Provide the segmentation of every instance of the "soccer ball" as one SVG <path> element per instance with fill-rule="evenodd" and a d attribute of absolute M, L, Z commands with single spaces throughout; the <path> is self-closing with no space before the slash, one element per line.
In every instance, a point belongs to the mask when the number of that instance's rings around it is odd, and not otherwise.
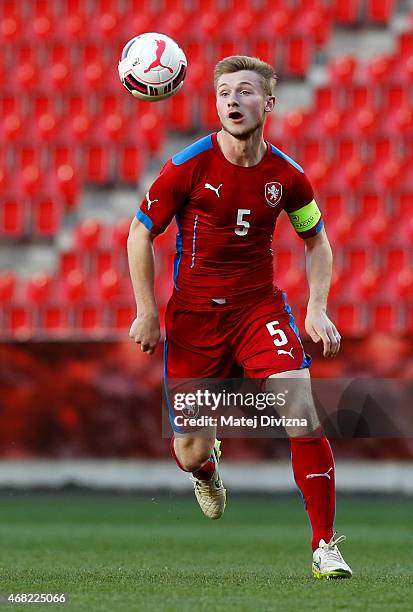
<path fill-rule="evenodd" d="M 187 60 L 183 51 L 174 40 L 164 34 L 154 33 L 145 33 L 133 38 L 124 46 L 118 68 L 120 79 L 122 83 L 133 96 L 140 99 L 154 101 L 164 99 L 173 95 L 182 87 L 187 71 Z"/>

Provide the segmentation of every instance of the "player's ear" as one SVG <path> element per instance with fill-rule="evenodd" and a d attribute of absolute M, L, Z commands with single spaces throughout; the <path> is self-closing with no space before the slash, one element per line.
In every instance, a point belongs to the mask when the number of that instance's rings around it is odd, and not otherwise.
<path fill-rule="evenodd" d="M 275 96 L 268 96 L 266 99 L 265 106 L 264 108 L 265 112 L 272 112 L 275 106 L 276 99 Z"/>

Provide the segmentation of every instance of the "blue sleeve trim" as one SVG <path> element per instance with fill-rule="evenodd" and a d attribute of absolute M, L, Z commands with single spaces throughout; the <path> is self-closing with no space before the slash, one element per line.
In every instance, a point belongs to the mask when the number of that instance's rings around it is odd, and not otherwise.
<path fill-rule="evenodd" d="M 208 135 L 190 145 L 172 157 L 172 163 L 175 165 L 179 165 L 183 164 L 194 157 L 203 152 L 213 147 L 212 135 Z"/>
<path fill-rule="evenodd" d="M 324 226 L 324 222 L 322 218 L 321 218 L 315 228 L 315 235 L 317 235 L 321 230 Z"/>
<path fill-rule="evenodd" d="M 153 225 L 153 223 L 151 219 L 144 213 L 140 210 L 138 210 L 136 214 L 136 218 L 145 226 L 148 231 L 152 231 Z"/>
<path fill-rule="evenodd" d="M 281 157 L 291 164 L 292 165 L 298 170 L 302 173 L 304 173 L 304 172 L 303 168 L 290 157 L 286 154 L 273 145 L 271 145 L 271 151 L 275 154 Z"/>

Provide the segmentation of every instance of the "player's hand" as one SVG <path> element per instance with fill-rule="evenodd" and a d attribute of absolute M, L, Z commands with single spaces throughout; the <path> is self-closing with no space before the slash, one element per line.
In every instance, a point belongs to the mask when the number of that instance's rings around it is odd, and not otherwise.
<path fill-rule="evenodd" d="M 129 331 L 129 335 L 136 343 L 141 345 L 142 352 L 146 352 L 149 354 L 153 354 L 160 339 L 160 329 L 159 318 L 157 314 L 152 314 L 148 315 L 144 314 L 140 314 L 133 322 Z"/>
<path fill-rule="evenodd" d="M 307 314 L 305 322 L 305 328 L 312 340 L 316 343 L 323 341 L 323 357 L 332 357 L 336 356 L 340 349 L 341 337 L 337 329 L 334 324 L 329 318 L 324 310 L 311 308 L 307 310 Z"/>

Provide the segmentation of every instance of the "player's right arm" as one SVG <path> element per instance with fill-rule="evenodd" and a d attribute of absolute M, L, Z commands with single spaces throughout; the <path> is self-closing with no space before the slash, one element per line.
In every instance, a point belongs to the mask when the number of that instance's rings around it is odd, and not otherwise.
<path fill-rule="evenodd" d="M 141 347 L 142 352 L 153 353 L 160 338 L 160 330 L 158 310 L 156 302 L 154 287 L 155 268 L 153 242 L 154 238 L 165 230 L 176 213 L 185 201 L 189 188 L 190 173 L 185 167 L 175 165 L 170 159 L 163 168 L 160 174 L 147 192 L 131 225 L 127 243 L 129 269 L 137 306 L 137 315 L 132 324 L 129 334 Z"/>
<path fill-rule="evenodd" d="M 154 261 L 153 242 L 154 236 L 135 218 L 132 222 L 129 233 L 127 245 L 129 267 L 137 308 L 137 315 L 132 324 L 129 334 L 141 347 L 142 352 L 153 353 L 160 339 L 160 328 L 158 310 L 155 297 L 154 287 L 155 265 Z"/>

